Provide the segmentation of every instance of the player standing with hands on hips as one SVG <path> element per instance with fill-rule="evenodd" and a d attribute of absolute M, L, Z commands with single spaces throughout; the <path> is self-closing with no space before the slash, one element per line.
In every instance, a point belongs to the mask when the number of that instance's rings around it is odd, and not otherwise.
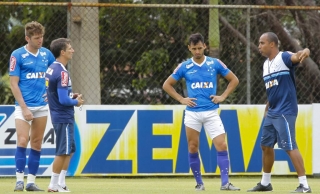
<path fill-rule="evenodd" d="M 219 108 L 219 103 L 224 101 L 235 89 L 239 82 L 238 78 L 229 70 L 223 62 L 218 59 L 209 57 L 204 55 L 204 51 L 206 47 L 203 36 L 199 33 L 191 35 L 189 38 L 188 49 L 192 53 L 193 57 L 182 63 L 176 68 L 172 75 L 167 78 L 163 85 L 163 89 L 172 97 L 184 105 L 187 105 L 185 113 L 184 123 L 186 127 L 186 133 L 188 145 L 189 157 L 189 164 L 197 183 L 195 187 L 197 191 L 205 190 L 205 189 L 200 170 L 199 147 L 199 136 L 202 126 L 210 136 L 213 144 L 217 152 L 217 161 L 221 174 L 221 185 L 220 190 L 241 190 L 229 183 L 229 160 L 226 141 L 225 140 L 225 130 L 217 109 Z M 217 77 L 220 73 L 229 83 L 225 91 L 220 96 L 216 95 L 217 87 Z M 177 93 L 173 86 L 182 78 L 185 78 L 188 95 L 188 97 L 184 97 Z"/>
<path fill-rule="evenodd" d="M 276 34 L 272 32 L 267 32 L 262 34 L 259 40 L 259 52 L 268 59 L 263 64 L 263 78 L 265 83 L 268 101 L 265 110 L 266 112 L 264 118 L 261 141 L 260 143 L 263 154 L 262 158 L 263 168 L 263 173 L 261 181 L 253 188 L 247 191 L 250 192 L 273 191 L 271 183 L 271 172 L 274 161 L 274 146 L 277 142 L 278 147 L 286 151 L 292 162 L 298 175 L 299 185 L 293 193 L 311 193 L 311 188 L 309 187 L 305 173 L 304 163 L 296 142 L 295 135 L 295 124 L 298 112 L 298 106 L 294 76 L 295 67 L 306 58 L 310 56 L 310 50 L 306 48 L 296 53 L 293 53 L 288 51 L 280 52 L 278 46 L 279 39 Z"/>
<path fill-rule="evenodd" d="M 45 73 L 49 65 L 55 60 L 54 57 L 50 51 L 42 46 L 43 42 L 43 37 L 45 33 L 45 28 L 39 23 L 34 21 L 26 24 L 25 27 L 25 39 L 27 43 L 26 45 L 17 49 L 11 54 L 9 72 L 11 89 L 15 99 L 15 122 L 17 137 L 17 146 L 15 155 L 16 175 L 17 180 L 14 191 L 24 191 L 24 174 L 26 163 L 26 156 L 27 146 L 30 140 L 30 153 L 28 159 L 28 170 L 26 191 L 45 191 L 38 187 L 35 183 L 36 174 L 38 170 L 40 161 L 41 149 L 44 133 L 46 127 L 48 111 L 48 107 L 45 95 Z"/>
<path fill-rule="evenodd" d="M 66 67 L 68 63 L 72 58 L 74 51 L 71 45 L 70 39 L 60 38 L 52 41 L 50 47 L 50 49 L 56 58 L 56 61 L 50 65 L 46 73 L 46 81 L 47 93 L 51 119 L 56 135 L 56 155 L 53 163 L 51 180 L 48 188 L 48 192 L 70 192 L 64 182 L 59 182 L 59 177 L 62 170 L 68 168 L 71 156 L 75 152 L 74 131 L 74 106 L 81 106 L 84 102 L 81 94 L 76 94 L 77 98 L 73 99 L 74 95 L 72 92 L 72 86 L 70 77 Z"/>

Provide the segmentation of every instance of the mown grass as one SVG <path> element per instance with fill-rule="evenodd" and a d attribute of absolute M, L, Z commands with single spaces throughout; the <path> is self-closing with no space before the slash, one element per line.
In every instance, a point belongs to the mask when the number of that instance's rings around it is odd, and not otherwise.
<path fill-rule="evenodd" d="M 108 178 L 76 177 L 67 177 L 67 184 L 72 193 L 83 194 L 93 193 L 94 194 L 106 193 L 111 194 L 116 193 L 143 194 L 165 193 L 168 194 L 184 194 L 195 193 L 194 189 L 195 183 L 194 179 L 191 177 L 174 177 L 130 178 Z M 241 177 L 231 177 L 230 180 L 234 185 L 241 188 L 241 191 L 220 191 L 220 178 L 216 177 L 203 177 L 206 189 L 205 193 L 226 193 L 231 194 L 236 193 L 238 194 L 243 193 L 247 193 L 246 191 L 256 185 L 256 183 L 260 181 L 260 177 L 250 177 L 245 176 Z M 273 193 L 278 194 L 289 193 L 295 189 L 298 185 L 298 179 L 294 177 L 274 177 L 272 179 L 272 184 L 274 189 Z M 15 193 L 13 191 L 15 183 L 15 178 L 4 178 L 0 178 L 0 193 Z M 313 193 L 320 193 L 320 178 L 314 178 L 308 178 L 308 182 L 312 189 Z M 51 178 L 41 178 L 41 177 L 36 180 L 37 184 L 40 188 L 47 189 L 50 179 Z"/>

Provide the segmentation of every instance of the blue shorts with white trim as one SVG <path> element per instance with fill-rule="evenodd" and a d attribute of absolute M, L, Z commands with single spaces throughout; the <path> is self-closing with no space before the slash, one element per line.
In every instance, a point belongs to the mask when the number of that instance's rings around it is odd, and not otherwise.
<path fill-rule="evenodd" d="M 283 115 L 275 116 L 267 115 L 264 121 L 262 130 L 261 143 L 262 146 L 271 147 L 273 148 L 276 143 L 278 144 L 278 147 L 283 149 L 284 150 L 288 151 L 292 150 L 297 149 L 297 146 L 295 136 L 295 124 L 297 116 L 291 115 Z"/>
<path fill-rule="evenodd" d="M 57 156 L 62 155 L 70 155 L 70 154 L 75 152 L 76 148 L 75 146 L 74 135 L 74 124 L 72 123 L 53 123 L 54 131 L 55 129 L 56 139 L 56 154 Z"/>

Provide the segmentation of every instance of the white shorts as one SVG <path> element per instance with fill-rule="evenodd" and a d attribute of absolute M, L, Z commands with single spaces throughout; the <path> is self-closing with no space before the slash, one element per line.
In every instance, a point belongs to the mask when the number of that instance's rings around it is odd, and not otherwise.
<path fill-rule="evenodd" d="M 208 134 L 210 135 L 211 139 L 213 139 L 219 135 L 224 134 L 225 132 L 224 126 L 218 113 L 218 112 L 217 108 L 216 110 L 205 111 L 199 112 L 187 111 L 186 109 L 185 113 L 184 124 L 188 127 L 193 129 L 201 133 L 202 125 Z"/>
<path fill-rule="evenodd" d="M 44 105 L 46 106 L 32 107 L 28 107 L 28 108 L 32 113 L 34 118 L 45 117 L 43 116 L 48 116 L 48 105 Z M 23 116 L 21 107 L 19 106 L 15 106 L 15 119 L 20 119 L 25 121 L 27 122 L 29 122 L 25 120 Z"/>

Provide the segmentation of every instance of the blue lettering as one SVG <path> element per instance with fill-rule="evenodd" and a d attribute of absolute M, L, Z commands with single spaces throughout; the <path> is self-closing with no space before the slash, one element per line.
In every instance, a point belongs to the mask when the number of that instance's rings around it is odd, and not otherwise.
<path fill-rule="evenodd" d="M 138 140 L 137 139 L 138 147 L 138 173 L 172 173 L 173 164 L 172 160 L 159 159 L 155 160 L 153 158 L 153 148 L 172 148 L 172 136 L 166 135 L 153 135 L 153 124 L 156 123 L 168 123 L 168 124 L 173 122 L 173 110 L 138 110 L 138 136 L 137 134 Z"/>
<path fill-rule="evenodd" d="M 121 135 L 125 127 L 132 116 L 135 110 L 87 110 L 87 123 L 97 124 L 98 123 L 110 123 L 109 128 L 103 136 L 88 162 L 81 173 L 132 173 L 132 160 L 112 160 L 114 161 L 106 160 Z"/>

